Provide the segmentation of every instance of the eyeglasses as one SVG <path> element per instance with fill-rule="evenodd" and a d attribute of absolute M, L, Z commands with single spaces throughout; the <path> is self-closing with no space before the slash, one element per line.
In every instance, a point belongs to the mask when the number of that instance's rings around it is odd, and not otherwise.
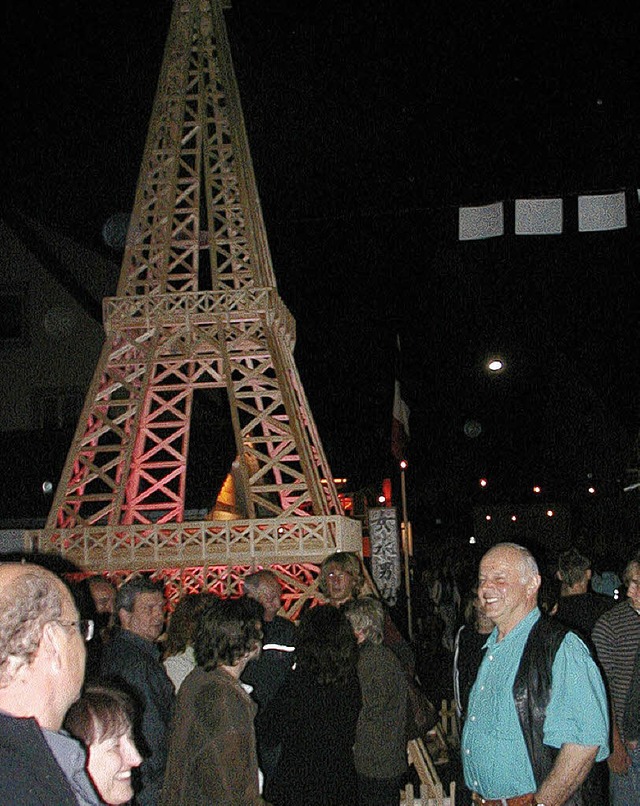
<path fill-rule="evenodd" d="M 54 621 L 64 627 L 77 627 L 80 634 L 86 643 L 94 637 L 95 626 L 94 621 L 90 619 L 85 619 L 74 621 L 64 621 L 56 619 Z"/>

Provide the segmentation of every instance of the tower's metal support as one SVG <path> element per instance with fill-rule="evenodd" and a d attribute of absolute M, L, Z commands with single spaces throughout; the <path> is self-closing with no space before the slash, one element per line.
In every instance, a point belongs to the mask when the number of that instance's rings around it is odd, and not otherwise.
<path fill-rule="evenodd" d="M 276 565 L 302 596 L 311 588 L 317 563 L 328 553 L 340 548 L 360 551 L 360 526 L 344 517 L 333 481 L 293 359 L 294 321 L 278 295 L 259 202 L 220 0 L 179 0 L 174 9 L 138 184 L 116 298 L 104 300 L 106 340 L 44 531 L 32 535 L 35 548 L 60 552 L 86 569 L 126 573 L 147 568 L 173 577 L 185 573 L 207 590 L 255 565 Z M 190 427 L 194 391 L 213 388 L 226 389 L 237 454 L 234 481 L 243 506 L 234 521 L 184 521 Z"/>

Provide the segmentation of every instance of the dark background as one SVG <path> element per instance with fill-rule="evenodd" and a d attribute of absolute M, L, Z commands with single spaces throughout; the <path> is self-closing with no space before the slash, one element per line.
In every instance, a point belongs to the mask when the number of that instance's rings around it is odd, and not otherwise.
<path fill-rule="evenodd" d="M 419 546 L 454 545 L 469 538 L 473 505 L 530 502 L 532 483 L 542 484 L 544 495 L 571 508 L 573 537 L 624 554 L 636 539 L 637 493 L 620 492 L 631 481 L 638 422 L 638 308 L 640 60 L 637 51 L 639 12 L 635 4 L 545 1 L 522 7 L 507 3 L 372 1 L 293 3 L 280 0 L 236 0 L 226 19 L 279 291 L 298 322 L 297 363 L 334 475 L 349 477 L 349 486 L 378 492 L 382 477 L 391 476 L 397 497 L 397 472 L 389 450 L 395 338 L 402 335 L 404 395 L 411 409 L 410 469 L 407 481 L 411 517 Z M 169 0 L 98 3 L 74 2 L 12 4 L 2 12 L 5 35 L 3 201 L 118 259 L 102 238 L 103 225 L 112 215 L 130 211 L 171 9 Z M 577 233 L 577 195 L 627 190 L 628 228 L 613 232 Z M 563 197 L 565 233 L 554 236 L 513 236 L 514 198 Z M 506 236 L 471 243 L 457 241 L 458 207 L 505 200 Z M 506 372 L 490 378 L 482 364 L 493 351 L 507 359 Z M 481 423 L 482 434 L 471 439 L 462 430 L 469 419 Z M 485 491 L 477 487 L 480 475 L 491 480 Z M 593 483 L 598 495 L 584 492 Z"/>

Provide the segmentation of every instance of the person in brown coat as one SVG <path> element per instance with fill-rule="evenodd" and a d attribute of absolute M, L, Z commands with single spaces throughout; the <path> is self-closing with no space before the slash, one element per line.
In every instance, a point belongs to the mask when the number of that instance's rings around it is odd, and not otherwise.
<path fill-rule="evenodd" d="M 265 804 L 259 793 L 258 766 L 253 722 L 257 708 L 240 683 L 239 678 L 248 661 L 260 653 L 262 637 L 259 609 L 249 600 L 213 600 L 203 609 L 196 631 L 194 645 L 197 667 L 187 676 L 179 691 L 171 730 L 168 758 L 160 806 L 256 806 Z"/>

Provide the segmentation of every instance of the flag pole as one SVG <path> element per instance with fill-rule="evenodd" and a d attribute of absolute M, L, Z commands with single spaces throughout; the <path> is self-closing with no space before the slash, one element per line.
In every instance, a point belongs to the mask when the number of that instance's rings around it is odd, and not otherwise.
<path fill-rule="evenodd" d="M 407 628 L 409 640 L 413 640 L 413 632 L 410 571 L 409 556 L 413 554 L 411 527 L 407 513 L 406 486 L 405 472 L 407 465 L 405 450 L 409 437 L 409 408 L 403 399 L 400 384 L 401 356 L 400 337 L 397 333 L 396 340 L 395 375 L 392 426 L 391 452 L 399 462 L 401 481 L 402 519 L 401 531 L 402 549 L 404 564 L 405 589 L 407 612 Z"/>
<path fill-rule="evenodd" d="M 400 463 L 401 485 L 402 519 L 402 546 L 404 562 L 405 589 L 407 612 L 407 626 L 409 641 L 413 640 L 411 589 L 410 570 L 409 558 L 413 553 L 411 524 L 408 519 L 405 472 L 408 463 L 403 459 Z"/>

